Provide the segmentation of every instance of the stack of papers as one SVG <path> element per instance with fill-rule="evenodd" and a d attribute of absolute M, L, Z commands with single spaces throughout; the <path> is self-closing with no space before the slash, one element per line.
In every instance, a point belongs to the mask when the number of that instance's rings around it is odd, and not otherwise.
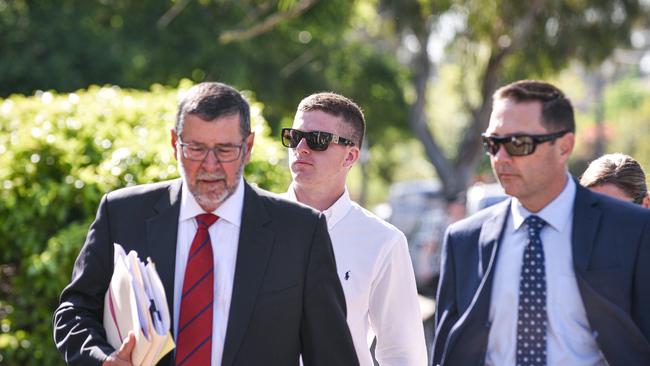
<path fill-rule="evenodd" d="M 165 355 L 175 347 L 170 330 L 170 314 L 163 285 L 156 271 L 154 264 L 149 257 L 146 264 L 141 261 L 135 251 L 130 251 L 127 256 L 122 246 L 116 243 L 114 247 L 114 271 L 104 301 L 104 317 L 103 321 L 108 341 L 115 349 L 119 349 L 130 330 L 135 332 L 136 344 L 132 353 L 132 363 L 136 366 L 147 366 L 155 364 Z"/>

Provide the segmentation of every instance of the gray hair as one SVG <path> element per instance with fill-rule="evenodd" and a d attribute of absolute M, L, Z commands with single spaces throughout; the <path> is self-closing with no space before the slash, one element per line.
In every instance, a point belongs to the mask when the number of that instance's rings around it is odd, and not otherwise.
<path fill-rule="evenodd" d="M 250 120 L 250 106 L 244 97 L 235 89 L 225 84 L 217 82 L 204 82 L 194 86 L 188 90 L 180 101 L 176 118 L 175 131 L 179 137 L 182 133 L 185 119 L 187 115 L 195 115 L 206 121 L 211 121 L 223 116 L 228 116 L 239 114 L 240 118 L 240 132 L 242 137 L 246 137 L 251 133 Z"/>

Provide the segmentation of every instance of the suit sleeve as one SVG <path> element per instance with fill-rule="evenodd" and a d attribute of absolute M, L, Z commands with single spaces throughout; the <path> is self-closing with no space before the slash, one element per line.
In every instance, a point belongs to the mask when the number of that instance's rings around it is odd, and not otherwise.
<path fill-rule="evenodd" d="M 62 291 L 59 307 L 54 311 L 53 324 L 54 340 L 67 365 L 100 365 L 114 349 L 107 343 L 102 321 L 104 295 L 109 285 L 113 269 L 113 248 L 109 238 L 107 206 L 106 195 L 100 204 L 96 218 L 90 228 L 85 242 L 75 262 L 72 275 L 72 282 Z"/>
<path fill-rule="evenodd" d="M 455 270 L 453 254 L 452 236 L 448 228 L 443 244 L 441 258 L 441 267 L 439 285 L 436 300 L 435 325 L 435 333 L 432 351 L 432 363 L 434 366 L 441 363 L 445 347 L 449 334 L 450 329 L 458 315 L 457 314 L 455 274 Z"/>
<path fill-rule="evenodd" d="M 648 311 L 648 304 L 650 304 L 650 219 L 647 219 L 650 216 L 646 215 L 646 219 L 645 226 L 642 235 L 636 262 L 635 271 L 633 307 L 633 316 L 636 322 L 648 343 L 650 343 L 650 311 Z"/>
<path fill-rule="evenodd" d="M 312 241 L 307 264 L 303 304 L 303 314 L 300 331 L 302 358 L 305 366 L 352 366 L 359 365 L 349 330 L 346 321 L 346 311 L 344 295 L 337 274 L 334 255 L 324 216 L 321 215 L 316 228 Z"/>
<path fill-rule="evenodd" d="M 416 284 L 406 239 L 402 233 L 391 239 L 392 243 L 387 248 L 382 265 L 374 279 L 370 295 L 369 314 L 372 327 L 377 335 L 377 343 L 375 351 L 376 358 L 381 366 L 425 366 L 427 362 L 427 352 Z"/>

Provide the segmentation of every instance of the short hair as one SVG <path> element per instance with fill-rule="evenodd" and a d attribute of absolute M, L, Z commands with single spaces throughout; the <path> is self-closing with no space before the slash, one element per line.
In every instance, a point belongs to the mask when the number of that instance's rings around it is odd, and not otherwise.
<path fill-rule="evenodd" d="M 497 90 L 492 97 L 494 101 L 502 99 L 512 99 L 517 102 L 532 102 L 537 101 L 542 104 L 541 119 L 541 123 L 548 131 L 555 131 L 566 130 L 575 134 L 575 123 L 573 106 L 571 102 L 560 89 L 546 82 L 534 80 L 521 80 L 502 87 Z"/>
<path fill-rule="evenodd" d="M 341 117 L 344 122 L 351 128 L 353 136 L 349 136 L 360 149 L 365 132 L 365 120 L 364 115 L 360 107 L 350 99 L 344 96 L 330 92 L 321 92 L 309 96 L 303 99 L 298 106 L 297 111 L 302 112 L 314 111 L 318 110 L 337 117 Z"/>
<path fill-rule="evenodd" d="M 627 155 L 619 153 L 604 155 L 590 163 L 580 179 L 580 184 L 589 188 L 605 184 L 612 184 L 623 191 L 627 195 L 633 199 L 635 203 L 641 204 L 644 198 L 648 194 L 647 190 L 646 179 L 643 169 L 635 159 Z"/>
<path fill-rule="evenodd" d="M 243 138 L 247 136 L 251 133 L 250 120 L 250 107 L 247 101 L 237 90 L 230 86 L 219 82 L 203 82 L 192 87 L 184 94 L 178 106 L 175 128 L 176 134 L 180 136 L 183 130 L 185 119 L 187 115 L 195 115 L 206 121 L 212 121 L 220 117 L 234 115 L 238 113 L 240 118 L 240 132 Z"/>

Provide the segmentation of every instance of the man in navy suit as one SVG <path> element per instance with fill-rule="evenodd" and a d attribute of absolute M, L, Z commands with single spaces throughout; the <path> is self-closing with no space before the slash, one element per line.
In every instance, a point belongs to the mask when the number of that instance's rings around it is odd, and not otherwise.
<path fill-rule="evenodd" d="M 567 162 L 574 146 L 575 125 L 572 105 L 561 91 L 548 83 L 525 80 L 505 86 L 496 92 L 489 126 L 482 138 L 494 172 L 505 191 L 511 198 L 455 224 L 448 229 L 444 243 L 441 278 L 437 296 L 436 333 L 433 348 L 433 365 L 609 365 L 613 366 L 650 365 L 650 213 L 637 206 L 588 191 L 578 185 L 568 172 Z"/>
<path fill-rule="evenodd" d="M 136 341 L 133 335 L 127 336 L 118 351 L 107 342 L 102 322 L 104 299 L 113 271 L 113 243 L 120 243 L 126 251 L 135 250 L 141 258 L 152 257 L 165 289 L 177 349 L 159 361 L 159 365 L 211 365 L 215 366 L 298 365 L 301 354 L 305 365 L 359 365 L 346 321 L 344 295 L 337 274 L 333 252 L 324 215 L 248 185 L 242 177 L 243 168 L 249 160 L 254 140 L 250 127 L 249 103 L 234 89 L 222 83 L 201 83 L 188 90 L 180 104 L 175 128 L 170 131 L 171 143 L 181 174 L 181 179 L 120 189 L 104 196 L 74 268 L 71 282 L 62 292 L 59 306 L 54 314 L 54 339 L 61 354 L 69 365 L 131 365 L 131 353 Z"/>

